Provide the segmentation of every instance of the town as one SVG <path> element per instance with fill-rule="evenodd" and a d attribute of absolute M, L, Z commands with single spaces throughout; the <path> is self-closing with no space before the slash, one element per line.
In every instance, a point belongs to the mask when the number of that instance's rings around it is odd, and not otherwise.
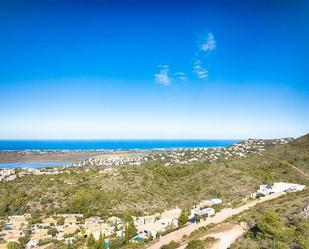
<path fill-rule="evenodd" d="M 142 166 L 148 163 L 159 163 L 166 166 L 181 165 L 188 165 L 196 163 L 211 162 L 218 160 L 227 160 L 234 157 L 245 157 L 249 155 L 261 152 L 272 146 L 287 143 L 294 139 L 290 138 L 283 138 L 281 139 L 271 139 L 267 140 L 259 139 L 248 139 L 227 147 L 203 148 L 170 149 L 160 150 L 156 149 L 152 150 L 147 150 L 137 151 L 135 150 L 123 152 L 119 151 L 108 152 L 102 153 L 93 157 L 60 167 L 53 167 L 37 169 L 30 168 L 8 169 L 0 169 L 0 181 L 14 181 L 16 178 L 31 174 L 36 175 L 55 175 L 63 173 L 68 173 L 70 169 L 74 169 L 78 173 L 80 168 L 93 167 L 101 167 L 108 170 L 114 167 L 125 165 L 132 166 Z"/>
<path fill-rule="evenodd" d="M 87 217 L 82 214 L 62 214 L 44 215 L 33 214 L 13 215 L 6 217 L 0 218 L 0 249 L 17 248 L 22 244 L 24 249 L 45 249 L 54 248 L 55 243 L 61 243 L 71 245 L 78 243 L 85 244 L 89 247 L 97 243 L 101 243 L 104 248 L 109 248 L 113 242 L 118 238 L 122 238 L 131 243 L 138 243 L 150 241 L 163 235 L 191 224 L 196 224 L 211 217 L 215 216 L 217 211 L 224 211 L 228 205 L 224 205 L 221 199 L 215 198 L 208 200 L 203 200 L 199 204 L 195 205 L 189 210 L 181 209 L 177 207 L 173 209 L 151 215 L 135 217 L 131 216 L 126 218 L 113 216 L 104 220 L 100 217 Z M 298 191 L 302 191 L 306 186 L 302 185 L 282 182 L 277 182 L 272 184 L 262 185 L 256 192 L 251 195 L 251 198 L 256 198 Z M 17 247 L 9 247 L 15 244 Z"/>
<path fill-rule="evenodd" d="M 272 139 L 268 140 L 258 139 L 248 139 L 227 147 L 203 148 L 192 148 L 174 149 L 156 150 L 141 154 L 132 152 L 133 153 L 125 156 L 116 154 L 111 156 L 97 156 L 89 159 L 83 160 L 73 164 L 73 166 L 95 166 L 110 167 L 124 165 L 132 165 L 139 166 L 149 162 L 155 162 L 162 163 L 166 166 L 175 165 L 173 164 L 184 165 L 199 162 L 211 162 L 220 159 L 226 160 L 232 157 L 238 156 L 239 157 L 245 157 L 251 154 L 262 152 L 268 148 L 275 145 L 288 143 L 293 138 L 284 138 L 280 139 Z"/>

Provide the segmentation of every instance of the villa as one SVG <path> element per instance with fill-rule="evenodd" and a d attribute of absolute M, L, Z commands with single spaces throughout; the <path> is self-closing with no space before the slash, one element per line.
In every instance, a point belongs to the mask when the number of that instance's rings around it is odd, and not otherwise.
<path fill-rule="evenodd" d="M 167 227 L 159 221 L 155 221 L 157 222 L 145 224 L 138 227 L 137 228 L 139 236 L 139 237 L 143 239 L 147 239 L 151 237 L 155 238 L 157 235 L 161 233 L 166 231 L 167 229 Z"/>
<path fill-rule="evenodd" d="M 276 194 L 284 192 L 289 192 L 300 191 L 304 189 L 305 187 L 305 185 L 296 184 L 281 182 L 276 182 L 278 183 L 261 185 L 259 189 L 256 193 L 253 194 L 253 196 L 264 195 Z"/>
<path fill-rule="evenodd" d="M 211 216 L 215 214 L 215 210 L 212 208 L 196 208 L 191 210 L 191 213 L 189 217 L 191 219 L 196 216 L 198 216 L 206 218 Z"/>

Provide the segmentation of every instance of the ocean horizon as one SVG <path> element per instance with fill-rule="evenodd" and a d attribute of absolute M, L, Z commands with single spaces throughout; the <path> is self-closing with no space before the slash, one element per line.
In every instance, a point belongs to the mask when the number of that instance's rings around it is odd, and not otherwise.
<path fill-rule="evenodd" d="M 198 148 L 202 147 L 206 148 L 213 147 L 226 147 L 231 145 L 240 141 L 239 139 L 124 139 L 106 140 L 102 139 L 98 140 L 84 140 L 80 139 L 76 140 L 30 140 L 0 140 L 0 150 L 4 151 L 5 150 L 128 150 L 157 149 L 166 149 L 189 148 Z"/>

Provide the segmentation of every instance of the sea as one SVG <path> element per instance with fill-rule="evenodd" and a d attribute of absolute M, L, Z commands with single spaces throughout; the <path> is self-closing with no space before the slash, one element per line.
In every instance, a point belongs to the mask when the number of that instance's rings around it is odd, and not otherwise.
<path fill-rule="evenodd" d="M 239 142 L 239 140 L 221 140 L 217 139 L 213 140 L 178 140 L 173 140 L 0 140 L 0 150 L 131 150 L 135 149 L 139 150 L 146 149 L 161 149 L 186 148 L 209 147 L 225 147 L 235 143 Z"/>
<path fill-rule="evenodd" d="M 226 147 L 231 145 L 240 141 L 235 139 L 233 140 L 195 140 L 189 139 L 191 140 L 0 140 L 0 151 L 14 151 L 37 150 L 62 150 L 60 151 L 69 150 L 135 150 L 164 149 L 198 148 L 221 147 Z M 58 167 L 61 166 L 70 165 L 72 162 L 53 162 L 4 162 L 0 163 L 0 168 L 34 168 Z"/>

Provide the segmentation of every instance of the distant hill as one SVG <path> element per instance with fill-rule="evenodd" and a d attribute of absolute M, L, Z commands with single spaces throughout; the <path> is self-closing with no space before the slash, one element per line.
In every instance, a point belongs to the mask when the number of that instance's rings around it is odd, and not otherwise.
<path fill-rule="evenodd" d="M 309 190 L 308 187 L 304 191 L 296 193 L 292 193 L 267 203 L 258 206 L 247 212 L 245 212 L 232 220 L 239 222 L 244 221 L 251 226 L 249 231 L 239 238 L 231 245 L 231 249 L 252 248 L 309 248 Z M 277 158 L 285 162 L 284 165 L 296 166 L 304 172 L 308 174 L 309 170 L 309 135 L 307 134 L 287 144 L 275 147 L 265 152 L 265 156 L 269 156 Z M 299 180 L 308 185 L 308 176 L 306 180 Z M 296 170 L 294 170 L 295 176 L 301 174 Z M 293 172 L 286 172 L 288 174 Z"/>
<path fill-rule="evenodd" d="M 309 158 L 308 160 L 309 154 L 309 134 L 307 134 L 292 141 L 286 144 L 273 147 L 267 151 L 266 155 L 271 155 L 290 163 L 296 166 L 302 170 L 306 173 L 309 174 Z"/>
<path fill-rule="evenodd" d="M 12 182 L 0 182 L 0 215 L 15 213 L 32 212 L 37 211 L 49 213 L 60 212 L 79 212 L 88 215 L 97 214 L 103 216 L 117 213 L 122 214 L 128 213 L 133 214 L 151 213 L 176 206 L 183 207 L 188 207 L 204 199 L 218 197 L 223 199 L 224 203 L 232 202 L 236 203 L 256 190 L 260 184 L 281 181 L 308 184 L 308 178 L 293 168 L 288 162 L 300 168 L 305 172 L 309 172 L 308 164 L 309 160 L 309 136 L 307 135 L 288 143 L 270 147 L 266 151 L 246 157 L 237 157 L 226 160 L 219 160 L 212 162 L 195 162 L 189 165 L 164 166 L 161 162 L 151 162 L 141 166 L 122 166 L 108 171 L 101 168 L 69 168 L 58 175 L 27 175 Z"/>

